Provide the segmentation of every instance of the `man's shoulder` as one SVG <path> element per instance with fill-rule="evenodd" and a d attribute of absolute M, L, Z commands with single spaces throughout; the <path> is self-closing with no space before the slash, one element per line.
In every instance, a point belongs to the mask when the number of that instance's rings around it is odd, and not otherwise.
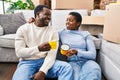
<path fill-rule="evenodd" d="M 51 31 L 57 31 L 57 29 L 56 28 L 52 26 L 48 26 L 47 29 Z"/>
<path fill-rule="evenodd" d="M 25 30 L 28 30 L 28 26 L 29 28 L 31 24 L 32 25 L 31 23 L 26 23 L 22 25 L 17 29 L 23 31 Z"/>
<path fill-rule="evenodd" d="M 26 28 L 30 27 L 31 23 L 26 23 L 22 25 L 17 29 L 26 29 Z"/>

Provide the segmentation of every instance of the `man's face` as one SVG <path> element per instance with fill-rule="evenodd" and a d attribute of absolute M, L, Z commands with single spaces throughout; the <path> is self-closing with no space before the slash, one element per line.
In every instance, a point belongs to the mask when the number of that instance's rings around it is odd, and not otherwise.
<path fill-rule="evenodd" d="M 49 23 L 51 19 L 51 11 L 47 8 L 43 8 L 43 11 L 39 13 L 38 20 L 40 20 L 40 24 L 43 26 L 48 26 Z"/>

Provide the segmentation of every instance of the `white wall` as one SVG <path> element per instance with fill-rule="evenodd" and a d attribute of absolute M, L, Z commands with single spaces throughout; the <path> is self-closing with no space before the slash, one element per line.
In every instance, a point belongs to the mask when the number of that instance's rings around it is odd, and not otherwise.
<path fill-rule="evenodd" d="M 3 2 L 0 0 L 0 14 L 4 14 L 3 9 Z M 4 5 L 5 11 L 5 13 L 10 5 L 10 3 L 4 1 Z M 13 2 L 18 0 L 12 0 Z"/>
<path fill-rule="evenodd" d="M 3 13 L 2 1 L 0 1 L 0 14 L 4 14 Z"/>

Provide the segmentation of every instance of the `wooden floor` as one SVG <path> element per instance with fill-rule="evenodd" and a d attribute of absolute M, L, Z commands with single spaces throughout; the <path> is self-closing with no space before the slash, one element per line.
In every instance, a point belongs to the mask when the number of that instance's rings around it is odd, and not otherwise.
<path fill-rule="evenodd" d="M 16 69 L 17 63 L 0 63 L 0 80 L 11 80 L 12 77 L 14 72 Z M 106 80 L 103 75 L 102 80 Z M 50 80 L 52 79 L 48 79 L 46 80 Z"/>
<path fill-rule="evenodd" d="M 0 63 L 0 80 L 11 80 L 13 74 L 16 69 L 17 63 Z"/>

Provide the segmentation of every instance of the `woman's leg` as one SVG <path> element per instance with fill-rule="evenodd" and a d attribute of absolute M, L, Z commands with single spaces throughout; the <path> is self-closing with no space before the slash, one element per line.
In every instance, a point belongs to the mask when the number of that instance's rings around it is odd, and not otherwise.
<path fill-rule="evenodd" d="M 56 60 L 53 66 L 48 72 L 47 77 L 49 78 L 53 78 L 58 77 L 58 80 L 74 80 L 73 77 L 73 70 L 70 64 L 66 62 L 62 61 L 60 61 Z"/>
<path fill-rule="evenodd" d="M 80 72 L 81 74 L 80 75 L 81 79 L 79 80 L 101 80 L 101 69 L 97 63 L 95 61 L 89 60 L 90 61 L 86 61 L 82 66 L 82 68 Z"/>
<path fill-rule="evenodd" d="M 79 76 L 81 67 L 76 63 L 74 62 L 69 62 L 72 67 L 74 71 L 74 79 L 72 80 L 80 80 L 80 77 Z"/>

